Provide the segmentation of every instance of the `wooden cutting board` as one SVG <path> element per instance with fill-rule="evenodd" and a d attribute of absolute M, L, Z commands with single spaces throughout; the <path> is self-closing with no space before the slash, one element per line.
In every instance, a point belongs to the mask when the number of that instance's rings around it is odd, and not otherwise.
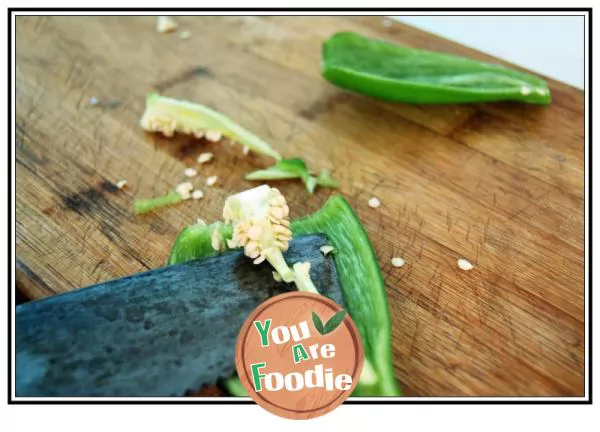
<path fill-rule="evenodd" d="M 219 219 L 225 197 L 256 184 L 243 180 L 244 174 L 273 162 L 253 155 L 244 156 L 240 147 L 182 137 L 173 140 L 143 132 L 138 125 L 148 91 L 157 90 L 169 96 L 196 101 L 217 108 L 276 147 L 285 157 L 302 156 L 315 171 L 328 167 L 341 182 L 339 191 L 349 199 L 365 226 L 376 249 L 388 290 L 393 326 L 393 352 L 396 375 L 408 394 L 425 396 L 470 395 L 584 396 L 584 93 L 550 80 L 554 104 L 544 107 L 507 103 L 454 106 L 414 106 L 384 103 L 336 89 L 320 77 L 320 44 L 335 31 L 350 30 L 402 44 L 494 61 L 490 57 L 400 23 L 385 27 L 380 17 L 180 17 L 178 22 L 192 36 L 185 41 L 177 33 L 158 34 L 154 17 L 31 17 L 16 19 L 16 214 L 17 288 L 30 298 L 39 298 L 164 265 L 177 233 L 199 217 L 209 222 Z M 163 194 L 185 179 L 182 172 L 205 150 L 216 154 L 214 161 L 201 167 L 193 182 L 204 190 L 205 197 L 138 218 L 131 211 L 134 199 Z M 289 200 L 293 218 L 319 209 L 333 191 L 322 188 L 310 197 L 300 182 L 274 182 Z M 456 266 L 462 256 L 476 266 L 467 273 Z M 407 265 L 396 269 L 389 261 L 394 256 L 403 256 Z M 375 195 L 383 202 L 381 208 L 371 209 L 366 202 Z M 204 187 L 206 176 L 219 175 L 216 186 Z M 129 187 L 120 191 L 113 184 L 126 179 Z M 109 104 L 89 107 L 91 97 Z"/>

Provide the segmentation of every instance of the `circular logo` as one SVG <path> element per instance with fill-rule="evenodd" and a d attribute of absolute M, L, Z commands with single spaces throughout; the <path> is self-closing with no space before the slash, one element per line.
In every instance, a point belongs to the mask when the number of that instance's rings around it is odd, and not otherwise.
<path fill-rule="evenodd" d="M 321 295 L 303 292 L 290 292 L 269 299 L 254 310 L 241 328 L 236 347 L 236 366 L 239 377 L 251 398 L 259 405 L 273 414 L 292 419 L 306 419 L 321 416 L 333 410 L 349 397 L 356 385 L 362 369 L 364 356 L 360 335 L 350 316 L 335 302 Z"/>

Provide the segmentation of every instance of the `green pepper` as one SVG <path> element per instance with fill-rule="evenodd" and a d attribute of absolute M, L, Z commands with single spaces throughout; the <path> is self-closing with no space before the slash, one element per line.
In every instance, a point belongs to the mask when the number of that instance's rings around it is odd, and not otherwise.
<path fill-rule="evenodd" d="M 281 155 L 267 143 L 232 120 L 225 115 L 200 104 L 167 97 L 151 92 L 146 99 L 146 109 L 140 121 L 141 128 L 150 132 L 160 132 L 169 137 L 176 133 L 192 134 L 197 137 L 205 136 L 209 138 L 208 132 L 221 134 L 245 146 L 256 153 L 272 157 L 277 160 L 281 160 Z"/>
<path fill-rule="evenodd" d="M 320 186 L 332 188 L 337 188 L 339 185 L 337 181 L 332 178 L 329 170 L 322 170 L 320 175 L 317 177 L 310 173 L 304 160 L 298 158 L 284 159 L 279 161 L 274 165 L 265 169 L 255 171 L 246 175 L 245 180 L 279 180 L 300 178 L 304 183 L 309 193 L 312 194 L 316 186 Z"/>
<path fill-rule="evenodd" d="M 153 198 L 147 199 L 138 200 L 134 202 L 134 212 L 137 214 L 141 214 L 155 210 L 161 207 L 170 205 L 178 203 L 183 200 L 180 194 L 174 191 L 172 191 L 165 195 Z"/>
<path fill-rule="evenodd" d="M 429 104 L 462 103 L 509 100 L 546 105 L 551 103 L 551 96 L 546 82 L 536 76 L 512 70 L 500 65 L 481 62 L 457 56 L 442 53 L 409 48 L 348 32 L 333 34 L 322 46 L 322 76 L 338 87 L 383 100 L 408 103 Z"/>
<path fill-rule="evenodd" d="M 319 211 L 291 222 L 292 235 L 325 234 L 336 252 L 333 256 L 346 307 L 360 332 L 365 354 L 365 361 L 360 379 L 352 396 L 401 396 L 402 394 L 394 375 L 391 351 L 391 325 L 387 297 L 383 279 L 374 251 L 364 228 L 348 202 L 342 196 L 332 196 Z M 207 226 L 193 225 L 186 228 L 180 233 L 172 249 L 168 264 L 173 264 L 210 256 L 217 254 L 211 246 L 211 238 L 215 229 L 226 239 L 231 238 L 231 226 L 220 223 Z M 226 383 L 230 392 L 241 388 L 235 380 Z M 236 395 L 244 395 L 240 392 Z"/>

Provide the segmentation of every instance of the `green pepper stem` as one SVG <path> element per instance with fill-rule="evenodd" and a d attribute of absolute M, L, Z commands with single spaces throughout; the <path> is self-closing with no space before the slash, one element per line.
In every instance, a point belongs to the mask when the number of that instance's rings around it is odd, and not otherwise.
<path fill-rule="evenodd" d="M 293 265 L 294 276 L 294 280 L 297 287 L 299 291 L 310 292 L 317 294 L 320 294 L 316 288 L 310 276 L 310 264 L 307 262 L 300 262 Z"/>
<path fill-rule="evenodd" d="M 281 251 L 276 248 L 266 255 L 266 259 L 279 274 L 284 282 L 288 283 L 294 281 L 294 272 L 290 268 L 286 262 Z"/>
<path fill-rule="evenodd" d="M 317 294 L 320 294 L 313 283 L 311 279 L 307 279 L 302 277 L 297 277 L 295 280 L 296 285 L 299 291 L 310 292 Z"/>

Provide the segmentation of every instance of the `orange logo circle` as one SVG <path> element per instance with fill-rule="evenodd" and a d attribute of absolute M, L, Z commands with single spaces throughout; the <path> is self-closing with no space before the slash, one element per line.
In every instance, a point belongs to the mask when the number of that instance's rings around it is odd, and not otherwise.
<path fill-rule="evenodd" d="M 241 381 L 251 398 L 259 405 L 274 414 L 291 419 L 306 419 L 321 416 L 333 410 L 345 401 L 354 389 L 362 370 L 364 355 L 359 333 L 350 316 L 335 302 L 323 296 L 305 292 L 292 292 L 273 297 L 262 304 L 251 313 L 242 327 L 236 344 L 236 368 Z"/>

